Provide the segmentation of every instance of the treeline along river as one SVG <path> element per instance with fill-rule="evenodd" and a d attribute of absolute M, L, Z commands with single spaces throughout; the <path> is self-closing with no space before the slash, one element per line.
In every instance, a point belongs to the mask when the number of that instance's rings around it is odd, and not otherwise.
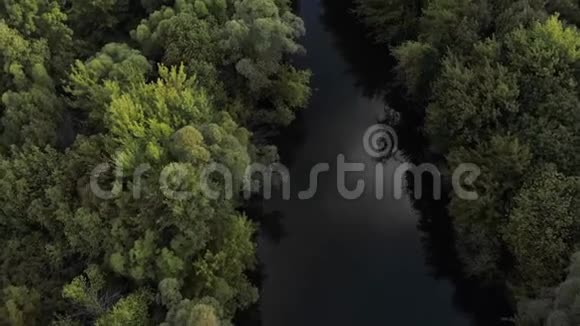
<path fill-rule="evenodd" d="M 500 288 L 481 288 L 463 277 L 455 252 L 451 229 L 443 200 L 431 200 L 429 194 L 424 194 L 422 201 L 410 197 L 411 189 L 400 199 L 393 199 L 393 171 L 403 162 L 437 162 L 438 158 L 429 153 L 428 142 L 420 133 L 422 121 L 399 98 L 391 70 L 393 61 L 387 49 L 373 45 L 351 12 L 352 4 L 347 0 L 303 0 L 296 3 L 296 10 L 305 22 L 307 35 L 302 41 L 308 53 L 293 60 L 297 65 L 311 70 L 313 94 L 310 105 L 288 129 L 282 131 L 277 141 L 283 164 L 289 168 L 291 176 L 292 200 L 283 200 L 280 192 L 259 205 L 262 227 L 259 237 L 261 300 L 253 309 L 241 315 L 237 324 L 273 326 L 316 325 L 482 325 L 502 325 L 501 319 L 512 314 Z M 366 130 L 379 122 L 388 123 L 397 131 L 400 153 L 396 158 L 380 160 L 371 157 L 362 144 Z M 364 194 L 356 200 L 349 200 L 340 195 L 337 186 L 337 157 L 342 153 L 348 162 L 364 163 L 365 172 L 347 174 L 346 184 L 349 189 L 354 189 L 358 180 L 363 180 L 367 186 Z M 310 200 L 300 200 L 296 193 L 309 188 L 311 168 L 320 163 L 329 163 L 330 171 L 319 175 L 316 195 Z M 384 164 L 386 192 L 383 199 L 378 200 L 375 193 L 375 164 Z M 425 179 L 423 189 L 430 189 L 430 180 Z"/>

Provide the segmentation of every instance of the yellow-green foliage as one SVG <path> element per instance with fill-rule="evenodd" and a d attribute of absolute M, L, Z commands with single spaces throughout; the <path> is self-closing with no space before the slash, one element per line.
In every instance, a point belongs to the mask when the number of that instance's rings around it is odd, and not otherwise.
<path fill-rule="evenodd" d="M 284 56 L 301 50 L 296 39 L 304 33 L 302 21 L 290 12 L 287 1 L 263 0 L 126 0 L 72 1 L 21 0 L 0 3 L 0 233 L 0 324 L 23 325 L 174 325 L 225 325 L 235 313 L 256 301 L 257 291 L 244 274 L 255 265 L 254 225 L 239 210 L 242 179 L 247 166 L 257 154 L 277 157 L 272 147 L 256 148 L 249 126 L 267 123 L 290 123 L 297 109 L 305 106 L 309 96 L 309 74 L 285 63 Z M 233 190 L 216 197 L 206 195 L 200 179 L 209 164 L 216 163 L 231 170 Z M 212 176 L 207 182 L 212 189 L 224 189 L 229 180 Z M 241 59 L 258 75 L 236 72 L 236 67 Z M 242 24 L 253 33 L 230 34 L 232 24 Z M 266 81 L 256 93 L 250 85 L 259 80 Z M 95 185 L 112 193 L 104 197 L 95 192 Z M 95 167 L 107 166 L 96 180 Z M 270 37 L 256 40 L 256 31 Z M 141 170 L 140 179 L 132 175 Z"/>

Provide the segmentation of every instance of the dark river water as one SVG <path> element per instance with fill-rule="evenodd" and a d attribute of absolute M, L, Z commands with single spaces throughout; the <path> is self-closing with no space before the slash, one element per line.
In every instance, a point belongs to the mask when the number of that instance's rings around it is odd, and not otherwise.
<path fill-rule="evenodd" d="M 262 278 L 260 303 L 238 325 L 290 326 L 351 325 L 499 325 L 499 320 L 506 312 L 497 290 L 480 288 L 462 278 L 455 256 L 452 234 L 441 202 L 411 200 L 407 190 L 401 199 L 393 199 L 393 170 L 405 160 L 420 160 L 424 158 L 424 141 L 417 133 L 417 126 L 403 121 L 396 127 L 403 156 L 382 162 L 385 168 L 385 199 L 377 199 L 375 193 L 377 160 L 369 155 L 363 144 L 363 137 L 367 129 L 385 117 L 384 91 L 389 80 L 392 60 L 387 49 L 377 48 L 365 39 L 363 30 L 355 22 L 349 11 L 350 3 L 345 0 L 302 0 L 297 5 L 297 11 L 306 23 L 307 35 L 302 41 L 308 53 L 295 60 L 295 64 L 311 70 L 313 94 L 309 107 L 302 112 L 295 123 L 282 133 L 278 142 L 283 164 L 290 169 L 292 200 L 283 200 L 276 192 L 273 199 L 263 202 L 261 209 L 263 229 L 258 239 Z M 337 188 L 337 157 L 341 153 L 348 162 L 364 163 L 365 171 L 347 174 L 347 188 L 354 189 L 358 179 L 365 182 L 366 190 L 360 198 L 353 200 L 343 198 Z M 316 195 L 310 200 L 299 200 L 296 194 L 309 188 L 311 168 L 320 163 L 329 163 L 330 171 L 320 175 Z"/>

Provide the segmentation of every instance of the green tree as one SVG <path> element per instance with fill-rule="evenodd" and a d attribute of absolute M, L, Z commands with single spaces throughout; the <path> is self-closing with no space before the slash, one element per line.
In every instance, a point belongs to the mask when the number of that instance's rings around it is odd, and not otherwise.
<path fill-rule="evenodd" d="M 425 129 L 437 151 L 445 154 L 451 171 L 466 162 L 477 164 L 482 173 L 471 187 L 480 195 L 476 201 L 466 201 L 454 195 L 449 207 L 457 237 L 457 249 L 468 273 L 474 276 L 508 282 L 517 294 L 537 294 L 546 286 L 556 283 L 563 274 L 564 262 L 578 240 L 578 183 L 580 136 L 578 72 L 580 32 L 572 24 L 578 23 L 578 3 L 565 0 L 522 0 L 518 1 L 490 0 L 435 0 L 423 4 L 417 19 L 416 33 L 393 49 L 399 78 L 415 103 L 426 107 Z M 386 11 L 395 1 L 359 0 L 357 12 L 367 24 L 375 25 L 377 38 L 391 39 L 393 32 L 404 29 L 416 14 L 414 3 L 406 3 L 410 11 Z M 517 321 L 523 325 L 573 325 L 570 306 L 550 308 L 550 302 L 541 298 Z M 405 17 L 400 24 L 393 17 Z"/>
<path fill-rule="evenodd" d="M 236 3 L 235 12 L 231 20 L 225 24 L 224 37 L 221 43 L 223 47 L 228 53 L 227 60 L 234 63 L 238 73 L 247 79 L 251 90 L 256 92 L 272 83 L 272 77 L 284 68 L 279 64 L 285 54 L 294 54 L 303 51 L 302 47 L 294 40 L 304 34 L 305 30 L 302 20 L 295 16 L 289 11 L 282 11 L 273 0 L 244 0 Z"/>
<path fill-rule="evenodd" d="M 508 222 L 506 216 L 509 212 L 511 199 L 521 187 L 522 179 L 530 167 L 532 159 L 529 147 L 513 137 L 494 136 L 491 140 L 471 149 L 460 147 L 452 150 L 449 155 L 450 168 L 454 170 L 461 164 L 468 162 L 476 165 L 481 171 L 480 175 L 471 187 L 478 195 L 477 200 L 466 200 L 456 196 L 452 198 L 449 208 L 451 215 L 455 217 L 455 228 L 458 235 L 457 248 L 469 274 L 473 276 L 479 276 L 489 280 L 496 280 L 504 274 L 498 266 L 503 256 L 503 248 L 501 237 Z"/>
<path fill-rule="evenodd" d="M 187 77 L 183 68 L 166 68 L 161 65 L 159 69 L 160 79 L 149 84 L 143 80 L 124 91 L 119 82 L 111 79 L 101 81 L 112 92 L 103 117 L 105 129 L 110 140 L 100 149 L 115 167 L 132 172 L 146 163 L 151 169 L 142 180 L 143 192 L 140 198 L 135 198 L 133 184 L 129 181 L 128 187 L 119 193 L 115 202 L 97 200 L 98 206 L 80 207 L 75 211 L 98 224 L 82 223 L 90 228 L 96 227 L 111 231 L 103 237 L 83 235 L 82 240 L 96 242 L 81 245 L 77 235 L 69 234 L 68 242 L 86 254 L 100 248 L 96 255 L 104 257 L 114 274 L 142 285 L 155 285 L 167 278 L 177 279 L 183 286 L 183 291 L 195 296 L 216 295 L 230 316 L 238 308 L 255 301 L 255 296 L 246 297 L 245 291 L 254 292 L 242 273 L 253 265 L 254 247 L 252 241 L 253 227 L 245 218 L 236 213 L 234 203 L 206 197 L 197 184 L 204 166 L 212 161 L 225 165 L 231 170 L 238 186 L 249 161 L 249 132 L 239 127 L 226 113 L 213 110 L 208 95 L 196 85 L 195 79 Z M 83 228 L 74 222 L 76 218 L 62 221 L 65 229 L 78 230 Z M 169 176 L 166 184 L 160 182 L 159 176 L 165 173 Z M 189 191 L 188 197 L 177 197 L 176 191 Z M 224 181 L 214 181 L 211 185 L 218 186 Z M 132 300 L 124 305 L 133 306 Z"/>
<path fill-rule="evenodd" d="M 427 98 L 430 91 L 430 85 L 436 74 L 438 69 L 438 65 L 439 55 L 438 51 L 429 44 L 416 41 L 408 41 L 397 47 L 393 51 L 393 55 L 398 59 L 398 64 L 396 69 L 399 81 L 406 87 L 409 95 L 415 97 L 420 102 Z"/>
<path fill-rule="evenodd" d="M 110 82 L 104 81 L 116 81 L 118 86 L 126 88 L 136 83 L 143 82 L 152 69 L 147 59 L 138 51 L 131 48 L 127 44 L 112 43 L 104 46 L 102 50 L 86 62 L 77 60 L 71 71 L 66 89 L 72 98 L 71 103 L 72 107 L 88 116 L 85 133 L 89 133 L 103 130 L 103 124 L 106 105 L 111 99 L 112 93 Z"/>
<path fill-rule="evenodd" d="M 429 135 L 444 149 L 460 145 L 475 145 L 488 139 L 498 131 L 511 125 L 520 107 L 518 101 L 520 94 L 516 78 L 507 67 L 498 62 L 500 45 L 492 40 L 475 45 L 474 55 L 466 59 L 453 56 L 444 58 L 439 76 L 433 86 L 433 99 L 427 109 L 426 124 Z"/>
<path fill-rule="evenodd" d="M 290 11 L 287 5 L 271 0 L 218 1 L 183 1 L 175 2 L 174 7 L 164 7 L 154 12 L 130 34 L 139 43 L 148 57 L 160 58 L 166 65 L 177 65 L 184 64 L 188 73 L 197 75 L 200 83 L 212 93 L 217 106 L 226 107 L 236 120 L 246 125 L 282 124 L 286 125 L 293 120 L 295 111 L 305 106 L 310 94 L 308 84 L 311 76 L 308 72 L 298 70 L 285 63 L 285 56 L 303 52 L 303 48 L 296 41 L 304 32 L 303 22 Z"/>
<path fill-rule="evenodd" d="M 0 151 L 7 151 L 10 145 L 20 145 L 27 141 L 40 146 L 57 144 L 57 126 L 60 122 L 63 109 L 62 99 L 55 92 L 56 86 L 48 71 L 51 59 L 51 55 L 45 40 L 27 39 L 19 32 L 0 21 L 0 61 L 3 65 L 4 73 L 0 81 L 0 88 L 2 104 L 0 111 L 2 115 L 0 119 L 1 128 Z"/>
<path fill-rule="evenodd" d="M 406 1 L 402 0 L 356 0 L 357 6 L 355 12 L 367 26 L 371 27 L 371 33 L 375 40 L 380 43 L 395 43 L 400 40 L 410 39 L 416 37 L 419 21 L 425 1 L 421 0 Z"/>
<path fill-rule="evenodd" d="M 578 221 L 580 214 L 580 184 L 578 179 L 567 177 L 557 172 L 553 166 L 548 166 L 535 173 L 531 174 L 514 201 L 514 207 L 510 213 L 509 222 L 504 233 L 506 243 L 516 260 L 518 275 L 523 279 L 523 283 L 526 289 L 540 289 L 554 283 L 559 280 L 579 234 Z"/>
<path fill-rule="evenodd" d="M 186 326 L 190 325 L 199 326 L 217 326 L 224 325 L 225 322 L 219 318 L 219 309 L 215 309 L 216 303 L 214 299 L 205 298 L 198 303 L 188 300 L 184 300 L 170 310 L 168 314 L 165 322 L 160 325 L 165 326 Z"/>
<path fill-rule="evenodd" d="M 439 0 L 428 2 L 420 19 L 418 40 L 422 42 L 427 43 L 438 49 L 450 48 L 457 51 L 462 51 L 469 50 L 480 38 L 481 33 L 487 28 L 491 21 L 489 4 L 485 1 L 453 0 Z"/>
<path fill-rule="evenodd" d="M 580 253 L 576 252 L 572 256 L 568 271 L 567 277 L 563 282 L 547 291 L 538 298 L 534 299 L 524 298 L 519 301 L 518 306 L 518 313 L 514 321 L 517 326 L 557 325 L 571 326 L 580 323 Z"/>
<path fill-rule="evenodd" d="M 244 274 L 255 265 L 254 225 L 239 210 L 244 172 L 251 159 L 277 159 L 275 147 L 253 145 L 256 140 L 247 128 L 255 118 L 259 123 L 290 123 L 296 109 L 307 105 L 310 73 L 292 68 L 285 56 L 301 51 L 296 39 L 304 33 L 302 21 L 291 13 L 287 0 L 138 0 L 61 1 L 20 0 L 0 2 L 0 226 L 2 251 L 0 255 L 0 323 L 16 325 L 142 325 L 146 324 L 227 325 L 235 313 L 257 300 L 257 291 Z M 252 88 L 249 78 L 235 68 L 244 58 L 267 82 L 264 87 Z M 204 174 L 215 163 L 231 172 L 231 183 L 228 175 Z M 233 23 L 244 25 L 251 33 L 231 35 Z M 209 195 L 207 190 L 220 190 L 217 196 Z"/>
<path fill-rule="evenodd" d="M 37 323 L 38 306 L 40 302 L 40 295 L 34 290 L 29 289 L 26 287 L 19 287 L 9 286 L 3 290 L 3 294 L 2 297 L 4 305 L 0 309 L 0 321 L 7 324 L 17 326 L 36 325 Z"/>
<path fill-rule="evenodd" d="M 46 42 L 47 50 L 50 54 L 50 62 L 46 62 L 46 67 L 50 72 L 51 75 L 56 75 L 60 78 L 64 78 L 68 67 L 76 53 L 73 47 L 73 31 L 67 24 L 68 18 L 58 1 L 48 0 L 20 0 L 18 1 L 4 1 L 0 6 L 0 15 L 3 19 L 3 23 L 15 30 L 29 41 Z M 7 46 L 4 49 L 11 47 Z"/>
<path fill-rule="evenodd" d="M 506 54 L 509 66 L 517 75 L 520 92 L 520 106 L 524 109 L 515 125 L 524 138 L 528 139 L 537 158 L 545 163 L 554 162 L 560 170 L 566 173 L 576 173 L 580 164 L 580 158 L 576 150 L 580 145 L 580 112 L 578 108 L 577 76 L 575 71 L 579 61 L 580 32 L 575 28 L 566 26 L 554 15 L 544 23 L 537 23 L 529 29 L 519 29 L 506 36 L 505 46 L 508 50 Z"/>

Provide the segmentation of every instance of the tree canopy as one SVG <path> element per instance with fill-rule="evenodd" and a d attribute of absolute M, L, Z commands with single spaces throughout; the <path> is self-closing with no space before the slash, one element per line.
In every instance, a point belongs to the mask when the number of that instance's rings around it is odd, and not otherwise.
<path fill-rule="evenodd" d="M 273 149 L 253 133 L 292 121 L 295 111 L 305 106 L 309 97 L 309 72 L 294 68 L 287 56 L 303 51 L 297 39 L 305 33 L 302 21 L 292 13 L 286 1 L 264 0 L 155 0 L 57 1 L 25 0 L 0 3 L 0 97 L 0 224 L 2 252 L 0 262 L 0 323 L 14 325 L 228 325 L 236 312 L 257 301 L 257 291 L 245 274 L 255 267 L 254 223 L 240 210 L 242 178 L 247 164 Z M 232 172 L 233 195 L 207 196 L 200 180 L 211 163 L 227 167 Z M 209 188 L 224 189 L 228 180 L 209 176 Z"/>
<path fill-rule="evenodd" d="M 399 81 L 405 86 L 409 100 L 417 105 L 425 116 L 425 130 L 437 151 L 444 154 L 451 171 L 463 163 L 475 163 L 482 171 L 473 186 L 480 196 L 476 201 L 466 201 L 453 195 L 449 205 L 455 231 L 457 249 L 465 270 L 470 276 L 483 280 L 508 284 L 515 298 L 541 296 L 545 289 L 561 281 L 566 273 L 567 261 L 580 243 L 579 177 L 580 165 L 580 94 L 578 73 L 580 40 L 578 4 L 572 1 L 437 0 L 425 2 L 405 2 L 398 11 L 389 11 L 401 1 L 358 0 L 357 13 L 374 31 L 377 41 L 391 44 L 398 63 L 397 70 Z M 569 295 L 564 309 L 556 304 L 551 315 L 541 313 L 528 323 L 527 312 L 521 311 L 521 325 L 575 325 L 573 301 Z M 535 301 L 533 310 L 543 305 Z"/>

